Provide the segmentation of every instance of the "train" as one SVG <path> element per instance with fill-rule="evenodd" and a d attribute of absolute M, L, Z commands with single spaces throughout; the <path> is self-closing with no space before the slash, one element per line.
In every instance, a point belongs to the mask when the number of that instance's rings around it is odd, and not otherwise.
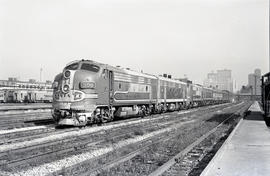
<path fill-rule="evenodd" d="M 261 100 L 263 112 L 264 119 L 267 126 L 270 126 L 270 72 L 262 76 L 261 81 L 262 81 L 261 92 Z"/>
<path fill-rule="evenodd" d="M 197 84 L 194 84 L 190 81 L 182 81 L 173 79 L 169 76 L 157 76 L 141 72 L 137 72 L 126 68 L 116 67 L 106 64 L 104 64 L 90 60 L 75 60 L 65 66 L 62 72 L 56 75 L 53 84 L 52 116 L 57 125 L 83 126 L 94 123 L 102 123 L 111 121 L 115 118 L 126 118 L 132 116 L 144 116 L 156 113 L 185 109 L 198 106 L 209 105 L 231 101 L 232 93 L 225 91 L 215 89 L 207 88 Z"/>
<path fill-rule="evenodd" d="M 0 103 L 43 103 L 51 103 L 53 98 L 52 99 L 53 94 L 53 90 L 38 90 L 20 89 L 9 88 L 5 88 L 0 90 Z"/>

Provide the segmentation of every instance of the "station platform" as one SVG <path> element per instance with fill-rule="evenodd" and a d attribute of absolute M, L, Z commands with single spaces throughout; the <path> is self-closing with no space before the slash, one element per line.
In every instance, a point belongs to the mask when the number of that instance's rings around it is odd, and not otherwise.
<path fill-rule="evenodd" d="M 246 117 L 240 121 L 236 127 L 213 158 L 208 165 L 201 174 L 201 176 L 270 176 L 270 128 L 267 127 L 263 119 L 262 111 L 260 106 L 258 102 L 254 102 L 249 109 Z"/>

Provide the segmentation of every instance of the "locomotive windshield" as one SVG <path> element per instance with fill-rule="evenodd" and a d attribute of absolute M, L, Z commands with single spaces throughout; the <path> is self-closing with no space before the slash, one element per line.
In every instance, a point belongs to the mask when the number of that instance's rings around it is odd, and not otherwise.
<path fill-rule="evenodd" d="M 65 69 L 70 70 L 74 70 L 78 69 L 79 65 L 79 63 L 73 63 L 73 64 L 66 66 Z"/>
<path fill-rule="evenodd" d="M 98 72 L 100 69 L 100 67 L 92 64 L 84 63 L 81 65 L 81 69 L 84 70 L 90 71 L 93 72 Z"/>

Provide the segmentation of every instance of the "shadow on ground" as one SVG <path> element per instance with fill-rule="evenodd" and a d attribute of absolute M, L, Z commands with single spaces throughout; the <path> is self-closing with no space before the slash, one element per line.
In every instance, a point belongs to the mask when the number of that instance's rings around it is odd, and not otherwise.
<path fill-rule="evenodd" d="M 259 112 L 255 112 L 247 111 L 246 110 L 244 118 L 242 119 L 246 120 L 250 120 L 263 121 L 264 119 L 262 113 L 258 111 Z"/>

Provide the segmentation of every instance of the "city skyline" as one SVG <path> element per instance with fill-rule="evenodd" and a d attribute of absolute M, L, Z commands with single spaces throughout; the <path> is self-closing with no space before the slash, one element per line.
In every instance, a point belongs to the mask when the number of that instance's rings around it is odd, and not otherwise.
<path fill-rule="evenodd" d="M 226 90 L 231 92 L 235 92 L 236 90 L 233 89 L 234 87 L 233 83 L 232 70 L 224 69 L 222 70 L 217 70 L 215 74 L 215 72 L 208 73 L 206 79 L 204 79 L 203 85 L 207 87 L 210 87 L 222 90 Z"/>
<path fill-rule="evenodd" d="M 30 80 L 34 80 L 37 82 L 44 82 L 49 81 L 53 82 L 53 79 L 45 79 L 48 77 L 44 76 L 44 72 L 41 76 L 40 74 L 40 70 L 44 71 L 43 68 L 40 68 L 39 71 L 39 75 L 37 75 L 34 77 L 25 77 L 23 78 L 19 76 L 9 76 L 5 78 L 3 77 L 1 78 L 0 76 L 0 80 L 7 80 L 10 78 L 15 78 L 19 81 L 22 81 L 27 82 Z M 255 73 L 251 73 L 252 69 L 246 76 L 246 81 L 242 81 L 245 83 L 241 85 L 233 78 L 233 76 L 231 78 L 232 88 L 233 92 L 236 92 L 241 90 L 242 86 L 249 86 L 250 79 L 249 76 L 255 74 L 256 70 L 260 70 L 260 74 L 262 75 L 265 73 L 261 73 L 261 69 L 259 68 L 253 69 Z M 196 84 L 198 84 L 203 85 L 207 87 L 209 87 L 210 83 L 209 85 L 204 85 L 207 84 L 206 81 L 205 76 L 202 81 L 197 82 L 193 80 L 192 80 L 185 74 L 181 77 L 180 77 L 176 75 L 172 75 L 169 73 L 155 74 L 147 73 L 149 74 L 158 76 L 158 75 L 162 76 L 164 74 L 173 76 L 172 77 L 172 79 L 188 79 L 192 81 Z M 214 74 L 218 74 L 213 70 L 210 71 L 212 72 L 209 72 L 206 74 L 208 78 L 209 77 L 208 75 Z M 65 65 L 60 69 L 59 73 L 61 72 Z M 133 70 L 139 72 L 144 71 L 142 70 Z M 219 71 L 223 69 L 218 69 L 215 71 Z M 231 75 L 233 75 L 233 72 L 231 69 Z M 122 68 L 126 68 L 130 69 L 129 67 L 124 67 Z M 223 70 L 230 70 L 225 68 L 224 68 Z M 42 79 L 40 79 L 44 77 L 46 78 Z M 259 78 L 258 80 L 260 80 Z"/>
<path fill-rule="evenodd" d="M 38 1 L 28 0 L 23 2 L 2 0 L 0 7 L 0 79 L 5 79 L 9 77 L 18 77 L 23 80 L 32 78 L 39 80 L 41 67 L 43 69 L 42 80 L 53 80 L 54 76 L 59 73 L 68 62 L 78 59 L 89 59 L 114 66 L 118 65 L 151 74 L 157 75 L 166 73 L 178 78 L 186 75 L 191 80 L 202 85 L 205 75 L 213 70 L 224 69 L 232 70 L 232 76 L 236 81 L 239 88 L 248 83 L 247 75 L 256 68 L 260 68 L 264 74 L 268 71 L 268 35 L 268 1 L 264 0 L 257 1 L 253 0 L 246 1 L 242 0 L 233 1 L 229 0 L 214 1 L 208 0 L 202 1 L 196 0 L 172 1 L 135 1 L 131 0 L 125 1 L 118 0 L 110 1 L 106 0 L 88 2 L 79 0 L 75 2 L 69 1 Z"/>
<path fill-rule="evenodd" d="M 261 69 L 257 68 L 255 70 L 254 68 L 254 73 L 249 73 L 247 76 L 247 83 L 243 85 L 238 85 L 238 90 L 236 87 L 236 83 L 235 79 L 231 76 L 232 74 L 232 70 L 225 69 L 221 70 L 216 70 L 216 74 L 213 70 L 209 73 L 207 73 L 207 77 L 205 80 L 205 77 L 202 83 L 198 83 L 194 82 L 193 83 L 202 85 L 207 87 L 211 87 L 219 89 L 219 88 L 223 86 L 217 86 L 221 83 L 216 83 L 218 82 L 217 79 L 218 73 L 222 72 L 223 71 L 229 71 L 230 73 L 230 89 L 234 90 L 230 92 L 237 92 L 241 90 L 243 86 L 245 86 L 249 87 L 251 84 L 250 77 L 254 75 L 255 75 L 259 78 L 257 78 L 257 82 L 259 81 L 260 83 L 260 78 L 262 76 L 261 71 Z M 7 80 L 16 79 L 16 81 L 28 82 L 30 83 L 32 82 L 41 83 L 50 81 L 53 82 L 53 80 L 44 80 L 29 78 L 20 79 L 19 77 L 10 77 L 9 75 L 9 77 L 2 79 L 0 79 L 0 81 L 3 80 Z M 180 80 L 183 79 L 187 79 L 188 81 L 188 77 L 185 75 L 182 77 L 172 77 L 172 79 Z M 257 87 L 260 87 L 260 84 L 257 84 Z M 171 75 L 166 73 L 164 74 L 168 75 L 173 76 Z M 224 89 L 220 89 L 223 90 L 227 90 L 226 88 Z M 40 79 L 42 76 L 39 75 Z M 215 79 L 214 81 L 212 80 L 211 79 Z M 164 75 L 160 75 L 158 76 L 162 76 Z M 210 78 L 210 82 L 209 81 Z"/>

